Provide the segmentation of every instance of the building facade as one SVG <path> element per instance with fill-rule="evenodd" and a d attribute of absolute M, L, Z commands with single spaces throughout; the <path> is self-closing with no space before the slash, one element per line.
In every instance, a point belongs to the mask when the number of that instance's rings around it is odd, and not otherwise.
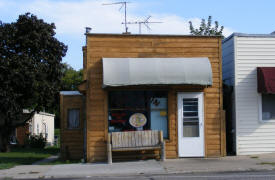
<path fill-rule="evenodd" d="M 61 114 L 62 118 L 61 127 L 61 153 L 63 157 L 84 157 L 88 162 L 97 161 L 105 161 L 107 157 L 107 148 L 106 143 L 109 132 L 158 130 L 162 130 L 166 145 L 166 158 L 191 157 L 219 157 L 225 155 L 225 122 L 223 109 L 222 84 L 221 37 L 162 35 L 137 35 L 105 34 L 86 34 L 86 44 L 83 48 L 83 69 L 84 81 L 79 87 L 79 92 L 61 92 Z M 157 154 L 153 152 L 125 153 L 114 154 L 113 158 L 134 157 L 143 157 Z M 139 127 L 132 126 L 129 120 L 134 116 L 144 116 L 147 122 Z"/>
<path fill-rule="evenodd" d="M 223 41 L 223 79 L 226 85 L 233 87 L 231 95 L 231 114 L 227 121 L 230 126 L 228 130 L 228 147 L 233 147 L 229 150 L 238 155 L 243 155 L 267 153 L 275 152 L 275 107 L 275 92 L 274 90 L 275 82 L 274 78 L 275 74 L 275 35 L 251 34 L 246 34 L 234 33 Z"/>

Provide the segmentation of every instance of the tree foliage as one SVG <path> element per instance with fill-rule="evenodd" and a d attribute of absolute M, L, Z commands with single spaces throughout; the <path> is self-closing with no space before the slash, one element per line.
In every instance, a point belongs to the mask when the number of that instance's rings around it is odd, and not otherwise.
<path fill-rule="evenodd" d="M 198 29 L 195 29 L 191 21 L 189 21 L 189 25 L 190 33 L 193 35 L 206 35 L 204 36 L 218 35 L 223 36 L 222 31 L 223 33 L 224 26 L 221 26 L 219 29 L 219 25 L 218 21 L 215 21 L 214 24 L 216 25 L 212 26 L 212 18 L 213 17 L 209 16 L 207 22 L 207 24 L 204 18 L 203 20 L 202 18 L 200 26 Z"/>
<path fill-rule="evenodd" d="M 83 81 L 83 70 L 81 69 L 77 71 L 78 70 L 75 70 L 69 65 L 65 63 L 64 66 L 63 70 L 64 76 L 62 77 L 61 86 L 61 90 L 71 91 L 78 90 L 77 88 L 79 84 Z"/>
<path fill-rule="evenodd" d="M 63 91 L 73 91 L 78 90 L 78 86 L 83 80 L 83 71 L 82 69 L 78 70 L 78 71 L 74 69 L 68 64 L 64 63 L 63 66 L 62 70 L 63 76 L 61 80 L 60 90 Z M 60 128 L 60 109 L 59 104 L 60 106 L 59 96 L 59 92 L 56 96 L 55 101 L 49 110 L 48 108 L 47 111 L 48 112 L 55 114 L 55 128 Z"/>
<path fill-rule="evenodd" d="M 49 24 L 29 13 L 22 15 L 20 15 L 17 21 L 12 23 L 3 23 L 0 21 L 0 101 L 0 151 L 6 151 L 7 139 L 10 133 L 15 127 L 23 125 L 28 120 L 31 118 L 35 111 L 39 111 L 50 106 L 53 102 L 55 96 L 59 90 L 62 74 L 62 68 L 63 66 L 61 62 L 67 51 L 67 46 L 60 42 L 55 38 L 55 26 L 53 23 Z M 29 114 L 23 113 L 23 109 L 29 109 Z"/>

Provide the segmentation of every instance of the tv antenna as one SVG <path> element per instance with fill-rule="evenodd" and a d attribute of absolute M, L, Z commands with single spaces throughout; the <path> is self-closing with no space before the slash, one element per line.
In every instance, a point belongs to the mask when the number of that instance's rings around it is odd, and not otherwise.
<path fill-rule="evenodd" d="M 121 7 L 118 9 L 121 10 L 124 6 L 124 23 L 121 23 L 125 25 L 125 32 L 128 33 L 127 20 L 127 3 L 131 3 L 129 2 L 123 1 L 121 2 L 109 3 L 101 4 L 104 5 L 114 5 L 121 4 Z"/>
<path fill-rule="evenodd" d="M 148 16 L 144 21 L 140 21 L 128 22 L 125 23 L 124 21 L 122 24 L 138 24 L 139 26 L 139 34 L 141 34 L 141 27 L 142 23 L 148 30 L 152 30 L 151 29 L 148 24 L 153 23 L 164 23 L 162 22 L 157 22 L 149 21 L 149 19 L 153 16 Z"/>

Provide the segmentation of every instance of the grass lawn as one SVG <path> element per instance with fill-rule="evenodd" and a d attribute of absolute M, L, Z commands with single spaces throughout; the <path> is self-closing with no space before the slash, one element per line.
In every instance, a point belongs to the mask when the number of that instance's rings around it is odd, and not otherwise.
<path fill-rule="evenodd" d="M 4 169 L 11 168 L 17 165 L 29 165 L 35 162 L 45 158 L 49 157 L 58 153 L 59 151 L 59 149 L 55 147 L 50 147 L 43 149 L 26 148 L 18 147 L 13 147 L 12 149 L 11 147 L 11 152 L 5 153 L 0 153 L 0 169 Z"/>

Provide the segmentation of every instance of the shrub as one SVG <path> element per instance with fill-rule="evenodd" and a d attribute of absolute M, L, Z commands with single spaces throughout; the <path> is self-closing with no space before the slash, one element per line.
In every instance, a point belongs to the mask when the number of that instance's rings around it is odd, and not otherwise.
<path fill-rule="evenodd" d="M 44 148 L 46 144 L 47 140 L 46 142 L 46 138 L 44 138 L 42 134 L 38 135 L 30 135 L 28 139 L 26 139 L 26 141 L 25 145 L 26 145 L 32 148 Z"/>

